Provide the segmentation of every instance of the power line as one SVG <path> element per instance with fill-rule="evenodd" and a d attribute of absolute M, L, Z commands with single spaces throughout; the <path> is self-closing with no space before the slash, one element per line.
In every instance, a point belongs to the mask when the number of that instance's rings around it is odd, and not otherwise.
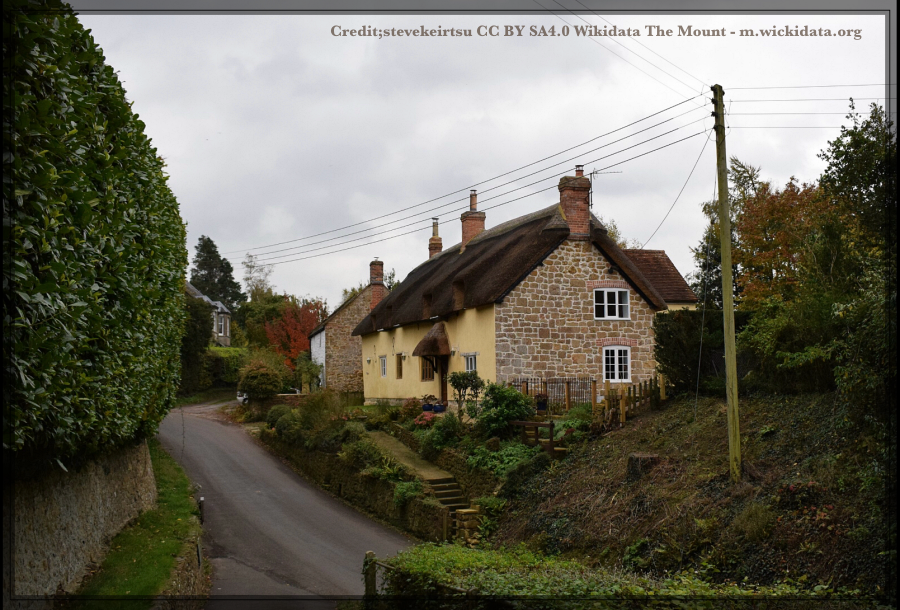
<path fill-rule="evenodd" d="M 747 115 L 845 115 L 849 113 L 845 112 L 730 112 L 730 116 Z"/>
<path fill-rule="evenodd" d="M 340 231 L 394 215 L 450 196 L 497 179 L 542 162 L 589 143 L 622 130 L 672 109 L 704 95 L 699 93 L 698 95 L 672 105 L 625 125 L 543 158 L 493 177 L 481 181 L 466 187 L 426 201 L 362 221 L 327 231 L 299 238 L 252 248 L 245 248 L 224 252 L 222 254 L 232 254 L 238 252 L 244 252 L 278 246 L 328 234 Z"/>
<path fill-rule="evenodd" d="M 710 140 L 710 136 L 714 132 L 710 131 L 708 136 L 686 180 L 674 201 L 665 215 L 649 238 L 645 241 L 640 249 L 644 249 L 646 246 L 652 239 L 661 227 L 672 211 L 680 198 L 692 176 Z"/>
<path fill-rule="evenodd" d="M 731 126 L 731 129 L 839 129 L 843 126 Z"/>
<path fill-rule="evenodd" d="M 676 90 L 667 84 L 640 68 L 611 49 L 593 38 L 587 38 L 586 40 L 593 42 L 627 63 L 647 76 L 679 95 L 684 95 L 683 93 Z M 556 17 L 571 27 L 574 27 L 572 25 L 560 16 L 538 2 L 538 0 L 531 0 L 550 14 Z M 694 89 L 692 87 L 688 86 L 689 88 Z"/>
<path fill-rule="evenodd" d="M 754 100 L 744 99 L 740 100 L 730 99 L 729 102 L 795 102 L 818 101 L 843 101 L 845 102 L 852 98 L 855 101 L 864 100 L 898 99 L 895 97 L 865 97 L 861 98 L 855 97 L 843 97 L 841 98 L 804 98 L 782 99 L 760 99 Z"/>
<path fill-rule="evenodd" d="M 270 263 L 270 266 L 272 266 L 316 258 L 332 254 L 340 253 L 345 251 L 379 243 L 414 233 L 421 229 L 416 229 L 411 231 L 362 244 L 351 246 L 330 252 L 321 253 L 289 260 Z M 622 161 L 601 168 L 596 171 L 602 171 L 628 162 L 685 141 L 707 132 L 704 130 L 664 145 Z M 484 210 L 494 209 L 557 187 L 555 184 L 550 186 L 505 202 L 500 203 L 484 208 Z M 590 163 L 593 161 L 589 161 L 585 163 Z"/>
<path fill-rule="evenodd" d="M 700 79 L 691 74 L 669 60 L 664 56 L 656 52 L 633 37 L 628 36 L 632 41 L 638 44 L 685 74 L 696 80 L 706 87 L 710 86 Z M 596 16 L 616 28 L 617 26 L 601 15 L 598 14 L 588 7 L 579 0 L 575 0 L 576 2 Z M 611 38 L 614 42 L 618 42 L 615 38 Z"/>
<path fill-rule="evenodd" d="M 264 262 L 297 255 L 298 254 L 303 254 L 350 243 L 358 241 L 379 235 L 383 235 L 406 227 L 418 225 L 426 221 L 422 219 L 411 223 L 393 228 L 379 233 L 368 235 L 336 244 L 314 248 L 300 252 L 294 252 L 290 254 L 259 259 L 256 261 L 262 263 Z M 705 120 L 709 117 L 703 117 L 705 118 L 687 124 L 651 138 L 623 149 L 587 162 L 587 163 L 591 163 L 617 155 L 628 150 L 632 149 L 669 134 L 702 120 Z M 482 202 L 499 198 L 509 194 L 554 178 L 563 175 L 565 175 L 568 170 L 568 168 L 562 172 L 557 173 L 535 181 L 531 183 L 527 184 L 497 195 L 483 199 Z M 454 203 L 458 203 L 464 200 L 459 200 L 443 205 L 428 211 L 427 213 L 433 213 L 433 210 L 438 209 L 441 207 L 445 207 Z M 307 246 L 299 246 L 289 249 L 292 250 L 299 248 L 304 248 Z M 500 207 L 498 206 L 491 206 L 482 209 L 485 210 L 491 209 L 494 207 Z M 544 190 L 548 190 L 554 186 L 552 186 L 535 192 L 541 192 Z M 459 208 L 452 211 L 455 212 L 469 208 Z M 409 233 L 404 233 L 400 235 L 405 235 Z M 342 238 L 333 238 L 337 240 Z M 329 242 L 334 240 L 325 240 Z M 310 246 L 314 244 L 306 244 Z M 510 201 L 516 201 L 516 199 Z"/>
<path fill-rule="evenodd" d="M 627 47 L 623 44 L 614 38 L 610 38 L 611 41 L 621 46 L 638 57 L 676 81 L 693 90 L 693 87 L 657 66 L 648 60 Z M 593 25 L 582 17 L 563 5 L 557 0 L 553 0 L 556 4 L 576 17 L 581 20 L 589 26 Z M 700 80 L 701 84 L 707 85 Z"/>
<path fill-rule="evenodd" d="M 331 241 L 343 239 L 352 235 L 364 233 L 426 214 L 431 214 L 435 211 L 466 200 L 469 198 L 465 197 L 422 211 L 372 227 L 368 227 L 361 230 L 330 238 L 287 248 L 265 252 L 259 252 L 255 256 L 264 256 L 281 252 L 289 251 Z M 631 138 L 638 134 L 651 129 L 692 112 L 696 112 L 697 108 L 691 110 L 661 122 L 598 147 L 581 153 L 571 158 L 559 162 L 531 173 L 489 188 L 482 191 L 482 193 L 486 193 L 519 181 L 520 180 L 540 173 L 552 168 L 577 159 L 581 156 L 601 149 Z M 688 126 L 705 119 L 709 117 L 703 117 L 703 118 L 681 126 L 669 131 L 639 143 L 633 146 L 638 146 Z M 378 234 L 383 234 L 390 231 L 411 226 L 416 223 L 412 223 L 398 227 Z M 230 257 L 229 260 L 236 260 L 240 257 Z M 557 176 L 562 174 L 555 174 L 551 177 Z M 628 150 L 630 147 L 622 150 Z"/>
<path fill-rule="evenodd" d="M 893 86 L 897 83 L 876 83 L 872 84 L 845 84 L 823 85 L 782 86 L 747 87 L 735 87 L 725 88 L 729 91 L 738 90 L 754 90 L 777 89 L 794 89 L 817 88 L 828 88 L 851 87 L 882 86 Z"/>

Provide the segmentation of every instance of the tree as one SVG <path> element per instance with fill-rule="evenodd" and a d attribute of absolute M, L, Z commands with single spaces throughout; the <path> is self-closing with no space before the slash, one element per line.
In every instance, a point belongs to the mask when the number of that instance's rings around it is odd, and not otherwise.
<path fill-rule="evenodd" d="M 212 308 L 208 303 L 201 299 L 192 297 L 185 292 L 185 332 L 182 338 L 180 354 L 181 364 L 181 383 L 178 391 L 184 395 L 189 394 L 202 388 L 203 374 L 203 357 L 209 346 L 211 337 L 211 331 L 210 324 Z"/>
<path fill-rule="evenodd" d="M 327 306 L 324 300 L 319 298 L 311 299 L 305 298 L 298 302 L 297 298 L 285 296 L 280 318 L 265 322 L 265 331 L 271 349 L 285 358 L 285 364 L 294 371 L 297 359 L 301 353 L 309 350 L 310 346 L 308 335 L 327 315 Z"/>
<path fill-rule="evenodd" d="M 245 271 L 243 279 L 250 301 L 258 300 L 269 294 L 273 293 L 274 288 L 269 279 L 273 271 L 273 266 L 258 263 L 257 257 L 247 252 L 246 258 L 242 263 Z"/>
<path fill-rule="evenodd" d="M 636 239 L 632 238 L 628 239 L 623 236 L 615 221 L 612 218 L 606 219 L 602 216 L 598 216 L 598 219 L 603 226 L 607 231 L 610 238 L 622 249 L 638 249 L 642 247 L 642 244 Z"/>
<path fill-rule="evenodd" d="M 215 244 L 211 238 L 204 235 L 199 238 L 195 248 L 196 253 L 192 262 L 194 266 L 191 270 L 191 277 L 190 282 L 207 297 L 214 301 L 220 301 L 230 310 L 235 310 L 238 304 L 246 300 L 246 295 L 240 291 L 240 285 L 234 280 L 232 264 L 227 260 L 221 257 Z"/>
<path fill-rule="evenodd" d="M 357 286 L 345 289 L 342 289 L 341 303 L 346 302 L 357 295 L 370 284 L 361 280 Z M 400 282 L 396 280 L 396 276 L 395 269 L 392 268 L 389 273 L 385 274 L 383 281 L 387 292 L 392 291 Z"/>

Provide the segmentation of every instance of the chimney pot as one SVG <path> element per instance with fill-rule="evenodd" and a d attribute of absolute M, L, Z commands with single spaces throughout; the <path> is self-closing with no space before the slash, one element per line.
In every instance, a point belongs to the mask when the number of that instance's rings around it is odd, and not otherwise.
<path fill-rule="evenodd" d="M 575 173 L 576 177 L 580 177 L 584 176 L 583 165 L 576 165 L 575 168 Z"/>
<path fill-rule="evenodd" d="M 442 251 L 442 239 L 438 233 L 438 218 L 432 218 L 433 222 L 433 234 L 429 241 L 429 259 Z"/>
<path fill-rule="evenodd" d="M 477 192 L 474 188 L 470 192 L 470 200 L 469 198 L 470 211 L 477 211 Z"/>
<path fill-rule="evenodd" d="M 383 262 L 376 259 L 370 263 L 370 285 L 372 289 L 371 293 L 370 310 L 374 309 L 386 295 L 387 290 L 383 282 Z"/>

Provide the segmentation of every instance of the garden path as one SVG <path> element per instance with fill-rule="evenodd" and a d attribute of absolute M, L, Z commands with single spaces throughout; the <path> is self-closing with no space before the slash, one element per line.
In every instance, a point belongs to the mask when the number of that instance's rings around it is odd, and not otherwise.
<path fill-rule="evenodd" d="M 368 436 L 374 443 L 394 457 L 397 461 L 413 470 L 422 480 L 429 481 L 447 479 L 453 479 L 453 475 L 422 458 L 399 440 L 382 431 L 368 431 Z"/>

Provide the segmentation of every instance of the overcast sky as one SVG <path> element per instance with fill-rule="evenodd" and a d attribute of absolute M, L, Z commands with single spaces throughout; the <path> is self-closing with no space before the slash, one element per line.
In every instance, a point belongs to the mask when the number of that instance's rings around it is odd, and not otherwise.
<path fill-rule="evenodd" d="M 815 181 L 824 166 L 816 155 L 838 134 L 853 95 L 861 109 L 887 94 L 884 85 L 793 89 L 737 89 L 763 87 L 881 84 L 885 82 L 885 22 L 878 15 L 571 15 L 550 0 L 540 2 L 556 15 L 80 15 L 121 79 L 167 169 L 188 230 L 189 256 L 201 234 L 211 237 L 235 267 L 235 278 L 241 280 L 241 261 L 248 250 L 277 263 L 338 250 L 346 251 L 275 265 L 272 280 L 279 292 L 326 297 L 332 309 L 339 304 L 341 290 L 368 278 L 368 263 L 377 256 L 401 278 L 426 259 L 431 217 L 438 215 L 445 248 L 460 241 L 460 215 L 470 187 L 567 149 L 679 103 L 686 102 L 615 133 L 477 187 L 488 227 L 557 202 L 557 175 L 583 162 L 587 170 L 600 169 L 691 135 L 689 139 L 612 168 L 594 178 L 594 214 L 614 219 L 624 236 L 645 243 L 674 202 L 696 162 L 697 168 L 675 207 L 647 248 L 665 249 L 683 275 L 693 270 L 690 248 L 700 241 L 705 222 L 698 204 L 714 195 L 715 138 L 700 156 L 711 124 L 708 84 L 723 84 L 728 112 L 727 154 L 762 168 L 762 176 L 780 186 L 792 176 L 802 181 Z M 471 36 L 335 36 L 333 32 L 364 27 L 380 30 L 471 30 Z M 740 30 L 805 27 L 830 29 L 833 36 L 740 36 Z M 636 37 L 578 37 L 574 27 L 586 24 L 639 31 Z M 678 27 L 724 31 L 725 37 L 680 36 Z M 371 219 L 456 192 L 450 196 L 377 221 Z M 672 30 L 672 36 L 647 36 L 650 25 Z M 555 28 L 556 36 L 530 36 L 532 28 Z M 522 36 L 504 36 L 504 26 L 523 26 Z M 477 28 L 495 26 L 499 36 L 479 36 Z M 485 208 L 535 193 L 494 209 Z"/>

